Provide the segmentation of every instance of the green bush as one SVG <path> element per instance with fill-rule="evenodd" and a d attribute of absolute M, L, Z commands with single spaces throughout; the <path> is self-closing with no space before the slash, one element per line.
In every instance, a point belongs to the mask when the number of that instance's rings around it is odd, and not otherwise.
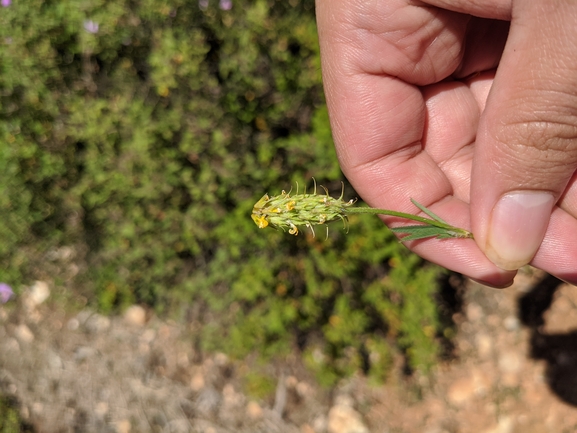
<path fill-rule="evenodd" d="M 0 433 L 26 433 L 34 431 L 31 426 L 21 420 L 17 402 L 9 398 L 1 397 L 0 395 Z"/>
<path fill-rule="evenodd" d="M 202 325 L 201 346 L 208 350 L 219 349 L 240 357 L 257 348 L 270 357 L 299 349 L 326 384 L 360 369 L 380 379 L 387 375 L 395 352 L 406 354 L 410 367 L 426 370 L 436 361 L 439 326 L 434 300 L 438 271 L 407 252 L 375 217 L 352 218 L 348 235 L 339 225 L 332 226 L 329 238 L 258 230 L 249 217 L 253 203 L 266 192 L 275 193 L 315 179 L 340 195 L 342 177 L 334 152 L 322 90 L 313 0 L 235 0 L 232 10 L 221 10 L 213 0 L 207 6 L 182 0 L 154 1 L 99 0 L 50 2 L 31 0 L 3 8 L 0 15 L 0 219 L 0 279 L 16 286 L 33 278 L 53 278 L 42 265 L 50 251 L 63 246 L 73 246 L 81 272 L 67 284 L 82 292 L 103 311 L 113 311 L 135 302 L 151 304 L 159 311 L 190 319 Z"/>

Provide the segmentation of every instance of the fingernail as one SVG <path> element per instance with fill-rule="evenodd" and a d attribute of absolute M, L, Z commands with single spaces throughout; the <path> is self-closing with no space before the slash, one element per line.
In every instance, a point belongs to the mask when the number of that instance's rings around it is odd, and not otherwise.
<path fill-rule="evenodd" d="M 553 195 L 546 192 L 524 191 L 514 191 L 503 196 L 493 209 L 487 234 L 485 253 L 492 262 L 499 267 L 506 270 L 515 270 L 530 262 L 538 250 L 547 229 L 555 199 Z"/>
<path fill-rule="evenodd" d="M 512 279 L 504 283 L 499 283 L 499 284 L 492 282 L 479 279 L 472 278 L 468 278 L 478 284 L 486 286 L 491 288 L 498 289 L 504 289 L 509 287 L 514 284 L 514 280 Z"/>

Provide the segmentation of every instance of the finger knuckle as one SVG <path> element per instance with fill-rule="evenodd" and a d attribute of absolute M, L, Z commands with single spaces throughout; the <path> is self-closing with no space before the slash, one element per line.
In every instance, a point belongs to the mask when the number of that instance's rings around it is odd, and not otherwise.
<path fill-rule="evenodd" d="M 516 154 L 526 154 L 530 157 L 565 160 L 569 157 L 572 159 L 577 158 L 577 116 L 551 116 L 543 115 L 532 119 L 516 121 L 505 126 L 498 140 L 508 147 L 512 148 Z"/>

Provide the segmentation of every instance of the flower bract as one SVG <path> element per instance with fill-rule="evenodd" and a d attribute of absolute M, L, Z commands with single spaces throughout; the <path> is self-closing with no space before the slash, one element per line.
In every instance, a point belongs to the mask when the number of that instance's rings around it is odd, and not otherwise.
<path fill-rule="evenodd" d="M 323 224 L 340 219 L 346 223 L 346 209 L 354 204 L 354 200 L 344 201 L 342 197 L 334 198 L 328 195 L 328 191 L 325 189 L 326 195 L 316 194 L 316 186 L 313 194 L 299 193 L 292 195 L 284 191 L 279 195 L 273 197 L 266 194 L 254 205 L 251 217 L 259 229 L 269 226 L 280 228 L 294 235 L 299 233 L 298 226 L 305 226 L 310 228 L 314 234 L 313 226 Z"/>

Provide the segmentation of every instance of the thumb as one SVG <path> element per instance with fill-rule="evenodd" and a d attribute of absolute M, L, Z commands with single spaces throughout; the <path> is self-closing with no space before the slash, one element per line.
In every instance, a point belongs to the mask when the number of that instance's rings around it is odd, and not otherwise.
<path fill-rule="evenodd" d="M 471 185 L 471 213 L 473 233 L 479 246 L 491 261 L 503 269 L 514 270 L 530 262 L 540 246 L 547 229 L 553 207 L 566 187 L 577 166 L 577 25 L 577 2 L 569 0 L 534 1 L 530 0 L 513 0 L 510 33 L 479 126 L 474 158 Z"/>

